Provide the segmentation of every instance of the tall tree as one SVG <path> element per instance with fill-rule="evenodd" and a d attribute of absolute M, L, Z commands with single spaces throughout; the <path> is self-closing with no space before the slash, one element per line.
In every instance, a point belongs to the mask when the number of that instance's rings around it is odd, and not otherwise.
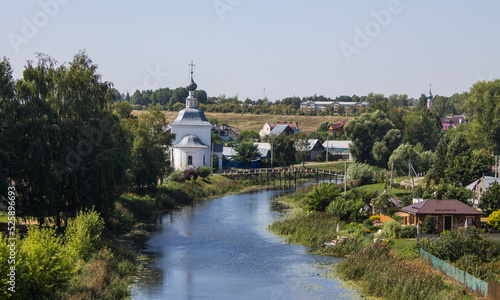
<path fill-rule="evenodd" d="M 371 113 L 365 113 L 347 123 L 344 127 L 347 135 L 352 141 L 350 147 L 350 151 L 357 162 L 362 162 L 370 164 L 381 164 L 382 162 L 377 161 L 373 156 L 373 152 L 372 150 L 376 142 L 382 142 L 387 133 L 392 129 L 395 129 L 393 123 L 387 118 L 385 113 L 379 110 Z M 385 167 L 386 162 L 382 163 Z M 392 136 L 395 133 L 391 133 Z M 389 150 L 392 152 L 393 149 Z"/>
<path fill-rule="evenodd" d="M 156 186 L 158 182 L 162 180 L 169 165 L 166 149 L 170 146 L 173 140 L 173 135 L 164 132 L 164 128 L 168 125 L 164 114 L 160 111 L 155 109 L 150 109 L 138 117 L 137 122 L 133 125 L 132 129 L 134 137 L 132 151 L 132 166 L 131 170 L 134 178 L 134 182 L 139 188 L 152 187 Z"/>
<path fill-rule="evenodd" d="M 48 56 L 39 54 L 37 63 L 29 62 L 24 70 L 22 79 L 18 80 L 13 97 L 10 101 L 2 101 L 2 107 L 5 103 L 9 114 L 1 124 L 0 139 L 10 145 L 7 155 L 1 159 L 1 169 L 5 170 L 9 181 L 14 183 L 19 196 L 17 207 L 19 216 L 36 217 L 41 224 L 48 218 L 52 218 L 59 225 L 62 218 L 72 217 L 80 210 L 93 207 L 107 217 L 114 208 L 114 201 L 120 193 L 129 161 L 129 146 L 117 117 L 112 115 L 110 111 L 114 98 L 109 89 L 111 84 L 101 81 L 100 75 L 96 73 L 97 67 L 84 52 L 79 52 L 69 64 L 57 67 L 57 62 Z M 2 72 L 4 77 L 9 72 Z"/>
<path fill-rule="evenodd" d="M 235 147 L 235 149 L 236 155 L 232 158 L 236 161 L 245 164 L 248 169 L 250 163 L 256 159 L 260 157 L 260 153 L 256 144 L 255 144 L 251 141 L 244 141 L 240 143 Z"/>
<path fill-rule="evenodd" d="M 484 81 L 479 82 L 473 85 L 469 94 L 468 93 L 467 107 L 473 114 L 472 123 L 475 139 L 479 141 L 479 146 L 493 151 L 496 153 L 500 153 L 500 79 L 488 82 Z"/>
<path fill-rule="evenodd" d="M 302 161 L 303 166 L 305 166 L 305 161 L 309 151 L 309 141 L 305 133 L 301 132 L 297 133 L 296 132 L 293 136 L 294 143 L 296 151 L 296 159 L 300 161 Z"/>
<path fill-rule="evenodd" d="M 274 162 L 276 162 L 284 166 L 288 166 L 295 162 L 296 154 L 296 150 L 294 144 L 293 137 L 282 134 L 278 136 L 270 136 L 270 143 L 272 144 L 273 158 Z"/>
<path fill-rule="evenodd" d="M 443 134 L 442 126 L 439 118 L 427 109 L 425 108 L 420 108 L 405 116 L 404 140 L 414 145 L 421 143 L 425 151 L 426 150 L 433 150 L 437 145 Z"/>

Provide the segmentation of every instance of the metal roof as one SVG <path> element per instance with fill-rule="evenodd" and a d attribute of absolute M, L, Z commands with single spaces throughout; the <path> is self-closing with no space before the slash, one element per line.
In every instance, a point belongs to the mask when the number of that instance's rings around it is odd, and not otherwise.
<path fill-rule="evenodd" d="M 481 215 L 484 213 L 464 203 L 454 199 L 450 200 L 437 200 L 433 199 L 431 200 L 425 200 L 421 202 L 409 205 L 401 208 L 402 211 L 416 215 L 417 214 L 447 215 Z"/>
<path fill-rule="evenodd" d="M 203 125 L 212 126 L 208 121 L 203 111 L 195 108 L 185 108 L 178 112 L 177 118 L 169 125 Z"/>
<path fill-rule="evenodd" d="M 500 183 L 500 178 L 496 178 L 491 176 L 484 176 L 468 185 L 469 186 L 466 186 L 467 189 L 472 190 L 476 187 L 476 185 L 482 181 L 484 182 L 484 186 L 485 186 L 487 190 L 495 181 Z"/>
<path fill-rule="evenodd" d="M 323 143 L 323 147 L 330 149 L 348 149 L 350 144 L 353 142 L 349 140 L 328 140 Z"/>
<path fill-rule="evenodd" d="M 185 135 L 180 142 L 173 146 L 173 148 L 208 148 L 208 146 L 204 144 L 203 143 L 197 136 L 193 135 Z"/>
<path fill-rule="evenodd" d="M 272 135 L 279 136 L 281 133 L 286 132 L 287 126 L 291 130 L 293 131 L 289 126 L 284 124 L 279 124 L 281 125 L 277 125 L 271 130 L 270 135 Z"/>

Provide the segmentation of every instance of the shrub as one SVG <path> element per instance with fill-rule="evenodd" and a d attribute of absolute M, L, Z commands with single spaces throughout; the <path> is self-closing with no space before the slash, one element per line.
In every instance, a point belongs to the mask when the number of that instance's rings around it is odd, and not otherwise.
<path fill-rule="evenodd" d="M 378 215 L 373 215 L 368 218 L 373 221 L 378 220 L 380 221 L 380 216 Z"/>
<path fill-rule="evenodd" d="M 373 225 L 373 221 L 371 219 L 367 219 L 363 221 L 363 226 L 368 227 L 374 226 Z"/>
<path fill-rule="evenodd" d="M 305 210 L 310 211 L 325 211 L 326 207 L 336 198 L 340 196 L 341 192 L 340 188 L 334 183 L 322 182 L 313 188 L 313 190 L 307 194 L 303 201 L 303 205 Z"/>
<path fill-rule="evenodd" d="M 197 170 L 193 169 L 187 169 L 183 172 L 182 176 L 184 179 L 185 180 L 191 180 L 191 177 L 193 177 L 195 181 L 196 180 L 199 174 L 198 174 Z"/>
<path fill-rule="evenodd" d="M 384 233 L 387 237 L 390 237 L 397 238 L 400 230 L 401 230 L 401 226 L 398 222 L 394 221 L 385 221 L 383 224 L 382 229 Z"/>
<path fill-rule="evenodd" d="M 179 182 L 183 182 L 186 180 L 183 177 L 183 172 L 179 170 L 176 170 L 171 173 L 168 178 L 170 181 Z"/>
<path fill-rule="evenodd" d="M 344 221 L 348 221 L 350 220 L 352 215 L 355 214 L 356 210 L 355 204 L 353 201 L 345 200 L 341 198 L 339 198 L 330 202 L 326 209 L 326 211 L 335 216 Z"/>
<path fill-rule="evenodd" d="M 436 226 L 436 222 L 435 218 L 429 215 L 428 214 L 424 220 L 423 227 L 422 229 L 423 233 L 433 234 L 435 232 Z"/>
<path fill-rule="evenodd" d="M 354 163 L 349 165 L 347 169 L 347 174 L 348 180 L 361 180 L 360 185 L 364 185 L 372 183 L 373 179 L 373 176 L 374 172 L 373 167 L 363 163 Z"/>
<path fill-rule="evenodd" d="M 19 272 L 16 276 L 16 285 L 21 288 L 15 290 L 20 299 L 28 299 L 35 295 L 40 299 L 49 299 L 55 293 L 57 289 L 64 287 L 70 279 L 74 269 L 75 263 L 75 256 L 65 249 L 62 238 L 58 237 L 55 229 L 44 227 L 31 226 L 28 230 L 27 237 L 22 241 L 20 249 L 18 253 L 16 270 Z"/>
<path fill-rule="evenodd" d="M 200 177 L 204 179 L 210 175 L 211 173 L 211 169 L 207 167 L 199 167 L 197 170 Z"/>
<path fill-rule="evenodd" d="M 417 233 L 417 227 L 413 225 L 408 225 L 406 226 L 402 226 L 399 232 L 399 237 L 402 238 L 415 238 Z"/>
<path fill-rule="evenodd" d="M 66 244 L 78 257 L 86 261 L 91 257 L 93 252 L 98 248 L 102 231 L 104 228 L 104 222 L 97 212 L 93 210 L 83 212 L 79 212 L 75 219 L 71 220 L 70 221 L 65 233 Z"/>
<path fill-rule="evenodd" d="M 497 231 L 500 231 L 500 210 L 499 210 L 491 213 L 488 218 L 488 224 L 492 225 Z"/>

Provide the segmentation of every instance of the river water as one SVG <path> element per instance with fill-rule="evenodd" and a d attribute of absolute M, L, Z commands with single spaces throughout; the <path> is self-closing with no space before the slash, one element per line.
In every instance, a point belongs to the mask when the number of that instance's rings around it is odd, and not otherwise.
<path fill-rule="evenodd" d="M 268 231 L 267 226 L 282 215 L 273 207 L 271 200 L 281 192 L 268 190 L 258 192 L 226 196 L 211 200 L 164 215 L 161 219 L 161 227 L 148 241 L 143 253 L 152 259 L 148 265 L 146 275 L 137 281 L 132 288 L 132 299 L 254 299 L 258 300 L 313 299 L 361 299 L 360 294 L 347 286 L 331 272 L 331 267 L 340 259 L 307 254 L 308 247 L 287 244 L 280 238 Z"/>

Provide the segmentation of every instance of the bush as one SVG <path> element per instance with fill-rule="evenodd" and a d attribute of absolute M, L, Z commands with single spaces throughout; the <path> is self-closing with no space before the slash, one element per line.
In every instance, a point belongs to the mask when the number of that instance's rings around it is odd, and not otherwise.
<path fill-rule="evenodd" d="M 211 173 L 211 169 L 207 167 L 199 167 L 197 170 L 198 173 L 200 177 L 204 179 L 210 175 Z"/>
<path fill-rule="evenodd" d="M 354 163 L 349 165 L 347 169 L 347 176 L 348 180 L 361 180 L 360 185 L 364 185 L 372 183 L 373 179 L 374 170 L 373 167 L 363 163 Z"/>
<path fill-rule="evenodd" d="M 340 196 L 341 192 L 340 188 L 334 183 L 322 182 L 313 188 L 313 190 L 307 194 L 303 201 L 303 205 L 305 210 L 310 211 L 325 211 L 326 207 L 335 199 Z"/>
<path fill-rule="evenodd" d="M 382 229 L 384 233 L 387 237 L 390 237 L 397 238 L 401 229 L 401 225 L 398 222 L 394 221 L 385 221 L 383 224 Z"/>
<path fill-rule="evenodd" d="M 74 255 L 63 246 L 63 240 L 57 234 L 55 229 L 44 227 L 31 226 L 28 230 L 27 236 L 22 242 L 18 253 L 16 271 L 16 284 L 19 288 L 16 291 L 16 295 L 21 299 L 29 299 L 35 295 L 40 299 L 50 299 L 57 289 L 62 288 L 67 284 L 73 272 L 76 260 Z"/>
<path fill-rule="evenodd" d="M 500 231 L 500 210 L 499 210 L 491 213 L 488 218 L 488 224 L 492 225 L 497 231 Z"/>
<path fill-rule="evenodd" d="M 402 226 L 399 232 L 399 237 L 402 238 L 415 238 L 417 233 L 417 227 L 413 225 L 408 225 L 406 226 Z"/>
<path fill-rule="evenodd" d="M 378 215 L 373 215 L 368 218 L 373 221 L 378 220 L 380 221 L 380 216 Z"/>
<path fill-rule="evenodd" d="M 373 225 L 373 221 L 371 219 L 367 219 L 363 221 L 363 226 L 368 227 L 374 226 Z"/>
<path fill-rule="evenodd" d="M 183 177 L 183 172 L 179 170 L 176 170 L 171 173 L 168 178 L 170 181 L 179 182 L 183 182 L 186 180 Z"/>
<path fill-rule="evenodd" d="M 432 234 L 435 232 L 436 226 L 437 225 L 436 222 L 435 218 L 429 215 L 428 214 L 424 220 L 423 227 L 422 229 L 423 233 Z"/>
<path fill-rule="evenodd" d="M 83 212 L 80 211 L 75 219 L 69 221 L 69 224 L 65 232 L 66 244 L 70 250 L 74 252 L 78 257 L 86 261 L 91 257 L 93 252 L 99 247 L 101 233 L 104 228 L 104 222 L 97 212 L 93 210 L 89 211 Z"/>
<path fill-rule="evenodd" d="M 193 169 L 185 169 L 182 176 L 184 179 L 185 180 L 191 180 L 191 178 L 195 178 L 193 179 L 196 180 L 199 174 L 198 174 L 197 170 Z"/>
<path fill-rule="evenodd" d="M 330 202 L 326 209 L 326 211 L 335 216 L 344 221 L 349 221 L 351 218 L 356 212 L 356 207 L 354 202 L 353 201 L 345 200 L 341 198 L 339 198 Z"/>

